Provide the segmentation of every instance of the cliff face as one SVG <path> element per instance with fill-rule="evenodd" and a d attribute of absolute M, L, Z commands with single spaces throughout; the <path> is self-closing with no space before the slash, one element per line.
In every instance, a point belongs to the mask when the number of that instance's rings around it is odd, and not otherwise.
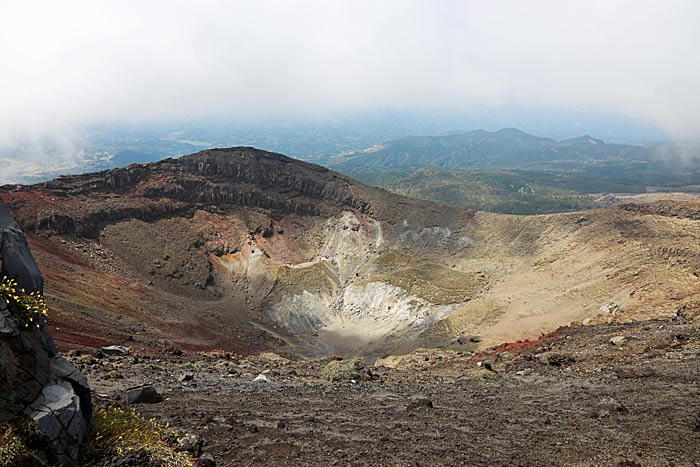
<path fill-rule="evenodd" d="M 19 188 L 5 187 L 0 193 L 27 231 L 41 230 L 94 238 L 103 225 L 133 218 L 148 221 L 175 216 L 190 215 L 196 209 L 225 209 L 232 206 L 245 206 L 265 209 L 278 216 L 293 213 L 304 215 L 328 215 L 342 207 L 356 209 L 365 213 L 369 208 L 369 202 L 354 189 L 352 181 L 319 166 L 289 159 L 285 156 L 249 148 L 212 149 L 177 159 L 170 159 L 147 165 L 137 165 L 91 174 L 63 177 L 43 184 Z M 36 210 L 37 204 L 32 201 L 40 198 L 42 209 Z"/>
<path fill-rule="evenodd" d="M 5 422 L 19 415 L 29 416 L 36 421 L 41 431 L 55 448 L 60 463 L 67 466 L 74 465 L 77 460 L 79 447 L 87 432 L 91 419 L 91 404 L 90 391 L 85 378 L 77 369 L 59 355 L 43 318 L 38 327 L 25 327 L 19 324 L 13 313 L 11 304 L 0 298 L 0 379 L 2 386 L 0 397 L 0 422 Z M 34 260 L 21 230 L 4 206 L 0 202 L 0 276 L 14 279 L 26 293 L 43 292 L 43 279 Z"/>

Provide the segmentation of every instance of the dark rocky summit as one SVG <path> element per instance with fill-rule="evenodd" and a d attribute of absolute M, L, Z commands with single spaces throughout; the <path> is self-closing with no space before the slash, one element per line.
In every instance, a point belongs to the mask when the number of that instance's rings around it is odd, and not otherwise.
<path fill-rule="evenodd" d="M 61 234 L 75 234 L 85 237 L 96 237 L 101 227 L 120 220 L 134 218 L 146 221 L 191 214 L 195 209 L 206 209 L 210 207 L 245 206 L 268 209 L 280 214 L 327 215 L 340 206 L 350 207 L 363 211 L 369 208 L 368 203 L 360 194 L 352 192 L 354 181 L 320 166 L 291 159 L 283 155 L 245 147 L 225 149 L 213 149 L 182 157 L 145 165 L 133 164 L 127 167 L 89 174 L 59 177 L 55 180 L 34 186 L 36 190 L 34 196 L 42 198 L 51 207 L 40 212 L 27 213 L 23 208 L 26 200 L 8 203 L 26 231 L 46 230 Z"/>
<path fill-rule="evenodd" d="M 0 379 L 2 386 L 0 397 L 0 422 L 6 422 L 20 415 L 26 415 L 36 422 L 41 432 L 52 447 L 58 462 L 65 466 L 75 465 L 81 443 L 85 437 L 91 421 L 92 409 L 90 391 L 86 378 L 70 363 L 59 355 L 43 318 L 39 327 L 21 327 L 9 310 L 6 302 L 0 298 Z M 18 287 L 28 292 L 43 293 L 43 279 L 33 258 L 23 234 L 18 225 L 4 206 L 0 202 L 0 276 L 16 279 Z"/>
<path fill-rule="evenodd" d="M 436 204 L 429 202 L 406 199 L 378 188 L 370 187 L 324 167 L 290 158 L 284 155 L 247 147 L 208 149 L 189 155 L 148 164 L 132 164 L 126 167 L 93 173 L 60 177 L 54 180 L 29 186 L 7 185 L 0 187 L 0 196 L 26 232 L 40 232 L 97 239 L 103 226 L 130 219 L 136 219 L 147 222 L 176 217 L 190 217 L 197 209 L 219 213 L 242 207 L 266 210 L 273 219 L 292 214 L 326 218 L 337 213 L 339 209 L 350 209 L 390 223 L 396 217 L 423 219 L 436 211 Z M 452 221 L 464 217 L 468 210 L 442 206 L 439 210 L 441 216 Z M 409 201 L 411 213 L 404 212 Z"/>

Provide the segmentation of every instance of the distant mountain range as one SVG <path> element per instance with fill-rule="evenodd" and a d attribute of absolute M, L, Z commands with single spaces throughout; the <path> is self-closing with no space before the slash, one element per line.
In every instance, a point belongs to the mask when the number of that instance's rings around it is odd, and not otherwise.
<path fill-rule="evenodd" d="M 481 130 L 438 136 L 409 136 L 360 150 L 347 151 L 325 160 L 322 164 L 370 185 L 379 186 L 406 196 L 431 200 L 472 209 L 515 214 L 533 214 L 587 209 L 596 206 L 596 195 L 611 193 L 639 193 L 662 191 L 697 192 L 700 185 L 700 151 L 696 146 L 673 143 L 638 145 L 608 143 L 589 135 L 558 141 L 551 138 L 535 136 L 514 128 L 506 128 L 495 132 Z"/>
<path fill-rule="evenodd" d="M 532 135 L 512 127 L 493 132 L 477 130 L 464 133 L 441 136 L 412 136 L 395 140 L 367 149 L 343 153 L 329 160 L 328 165 L 337 170 L 349 173 L 374 168 L 391 169 L 400 168 L 404 169 L 430 167 L 458 169 L 488 168 L 570 170 L 582 165 L 597 165 L 623 162 L 650 163 L 654 161 L 655 151 L 643 146 L 633 145 L 610 144 L 587 135 L 562 141 Z"/>

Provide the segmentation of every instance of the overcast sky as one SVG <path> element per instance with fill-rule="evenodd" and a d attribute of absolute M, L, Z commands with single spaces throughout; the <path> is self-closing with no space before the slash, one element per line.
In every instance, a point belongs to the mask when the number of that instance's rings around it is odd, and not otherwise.
<path fill-rule="evenodd" d="M 378 108 L 462 110 L 476 104 L 549 106 L 619 114 L 649 121 L 679 138 L 697 137 L 700 131 L 700 0 L 467 1 L 432 0 L 196 1 L 56 1 L 0 0 L 0 145 L 21 134 L 50 131 L 103 121 L 211 117 L 317 116 L 344 114 Z"/>

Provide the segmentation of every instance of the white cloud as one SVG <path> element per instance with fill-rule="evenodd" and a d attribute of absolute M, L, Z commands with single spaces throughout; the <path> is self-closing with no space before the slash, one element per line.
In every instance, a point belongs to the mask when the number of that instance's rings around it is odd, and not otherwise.
<path fill-rule="evenodd" d="M 455 1 L 368 0 L 262 1 L 19 1 L 0 0 L 0 147 L 17 136 L 62 132 L 63 128 L 104 121 L 203 117 L 220 115 L 233 118 L 283 113 L 301 115 L 350 112 L 384 107 L 462 109 L 474 104 L 512 103 L 555 106 L 628 115 L 653 122 L 679 137 L 696 136 L 700 128 L 700 53 L 700 2 L 689 0 L 650 1 L 630 0 Z"/>

